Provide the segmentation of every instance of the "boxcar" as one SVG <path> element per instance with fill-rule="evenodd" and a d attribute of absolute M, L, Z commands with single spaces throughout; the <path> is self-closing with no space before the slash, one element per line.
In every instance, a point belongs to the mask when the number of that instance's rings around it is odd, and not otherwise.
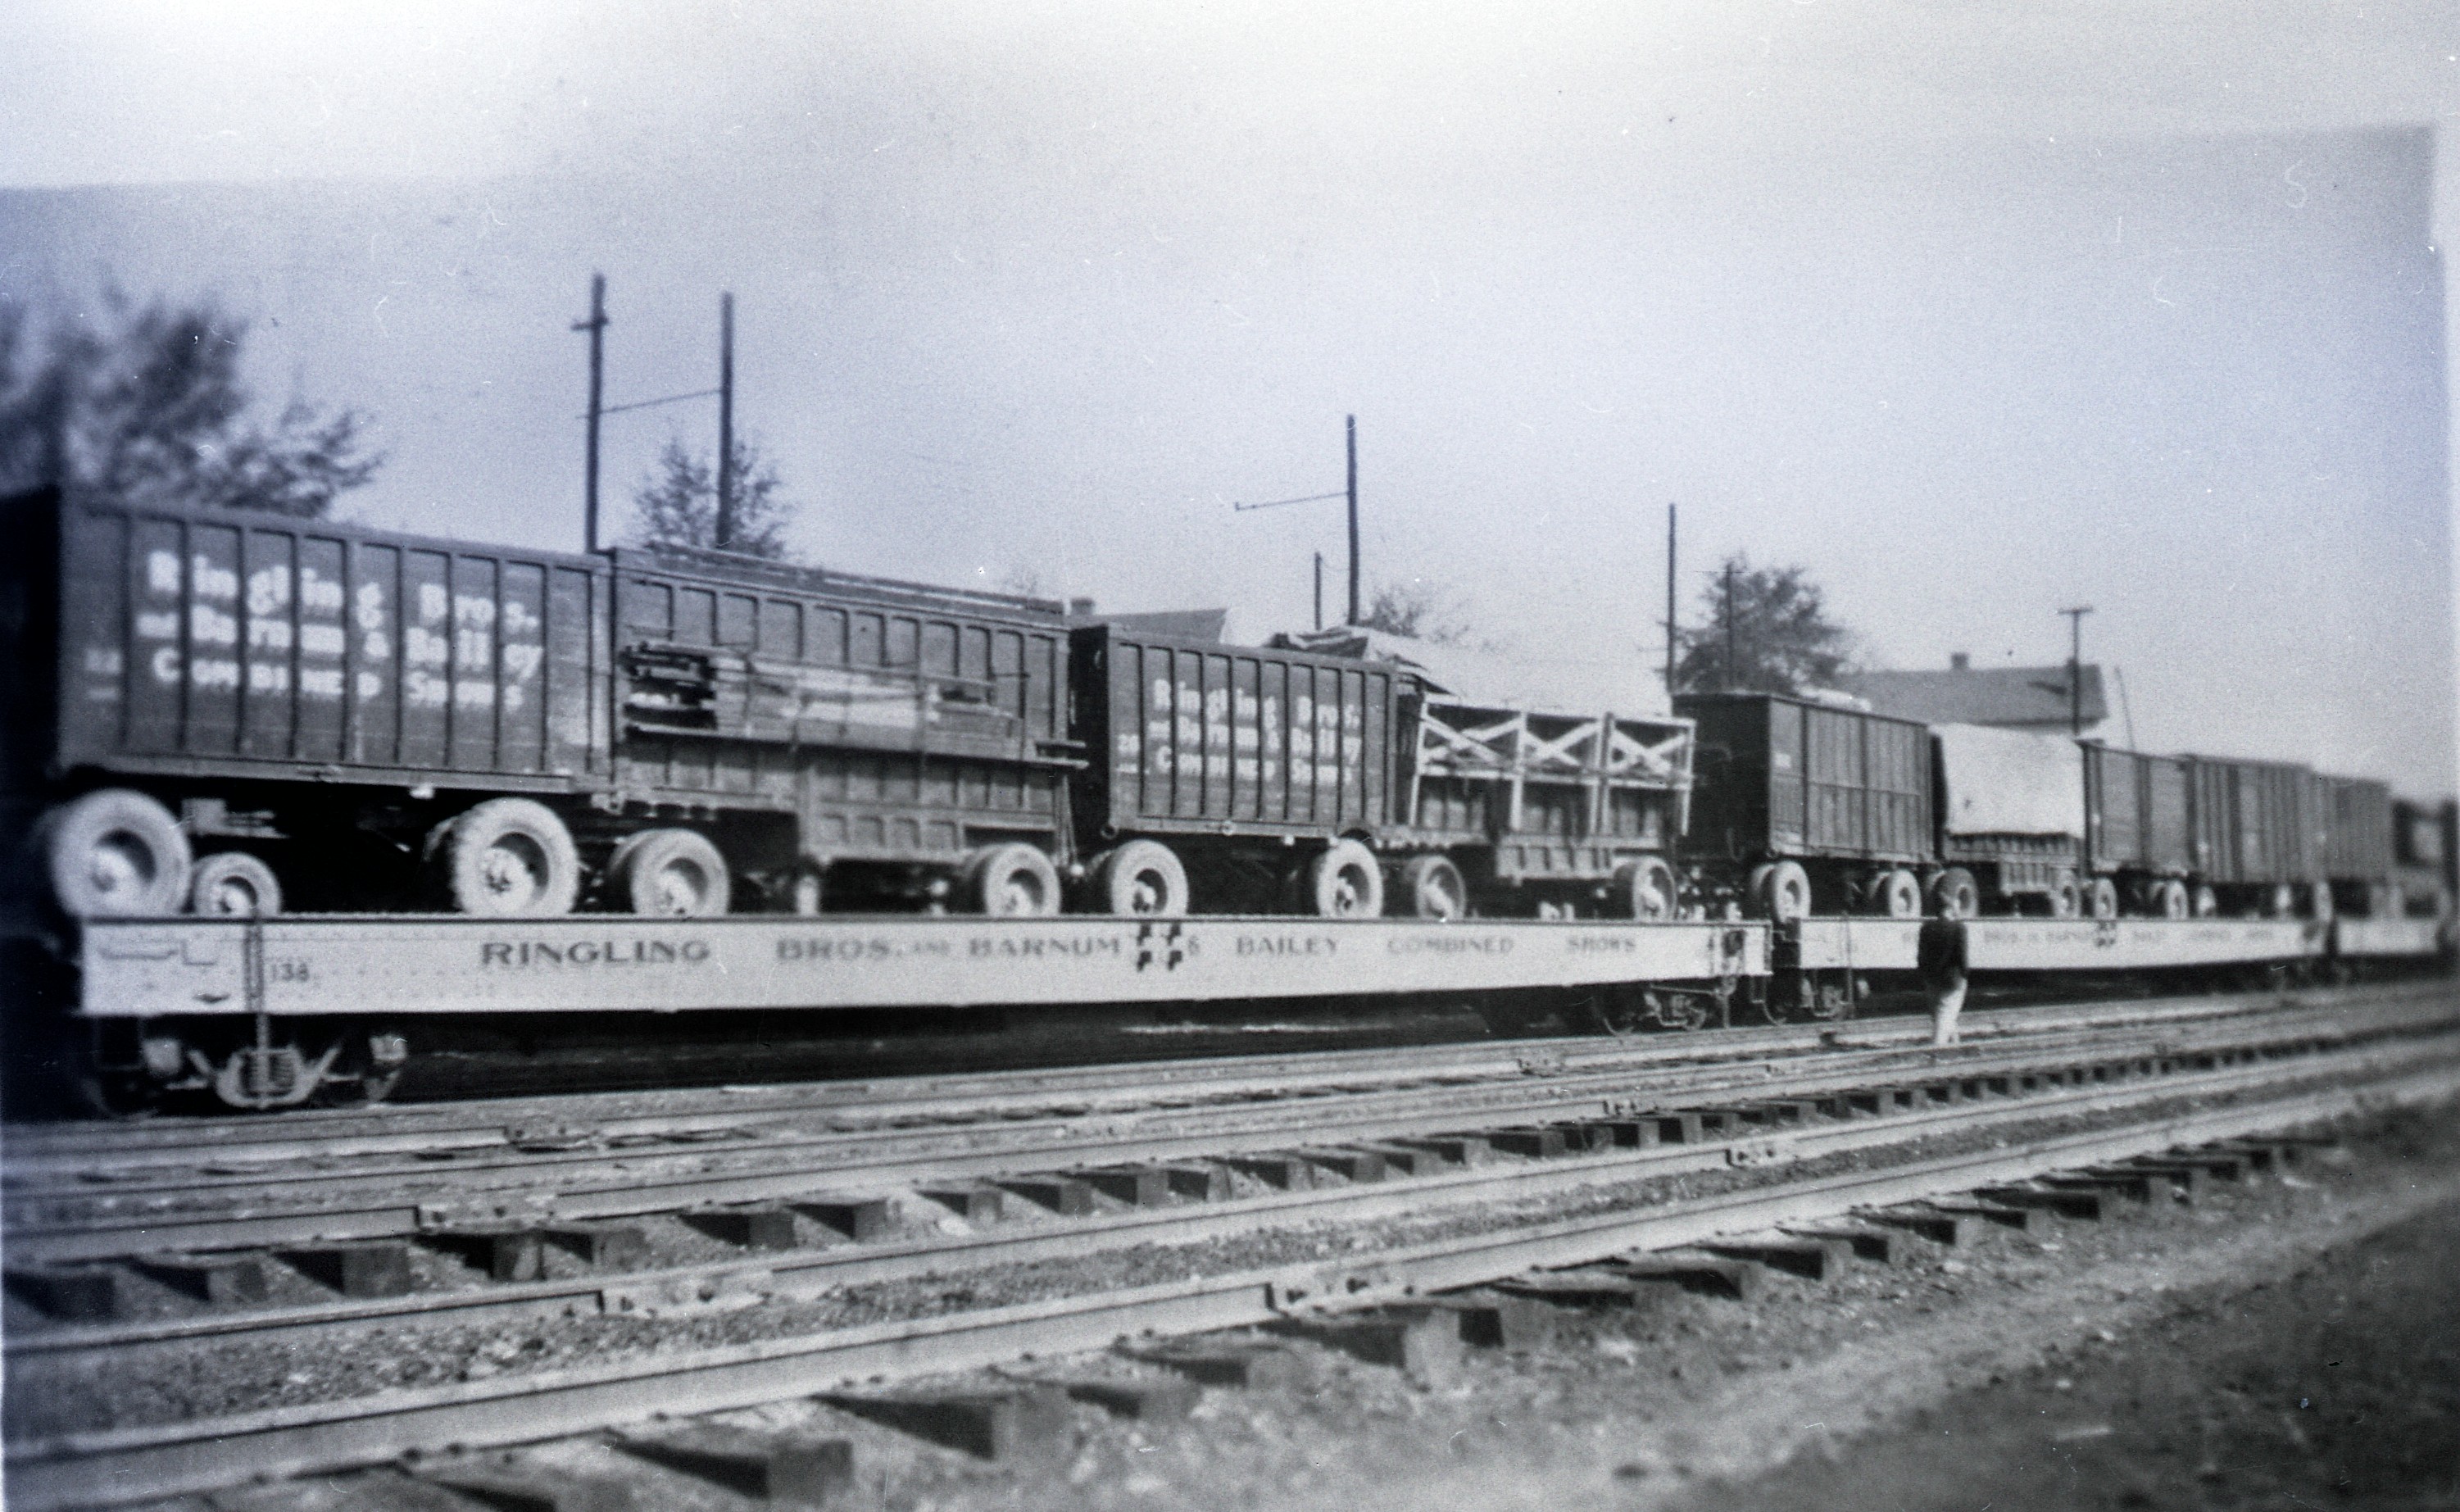
<path fill-rule="evenodd" d="M 1687 856 L 1706 891 L 1781 919 L 1820 912 L 1874 911 L 1908 918 L 1923 911 L 1919 868 L 1935 866 L 1932 755 L 1928 728 L 1917 722 L 1768 693 L 1685 694 L 1674 701 L 1677 713 L 1697 722 L 1697 748 Z"/>
<path fill-rule="evenodd" d="M 2087 743 L 2082 746 L 2085 773 L 2087 870 L 2115 884 L 2124 907 L 2154 917 L 2186 918 L 2192 913 L 2191 877 L 2195 861 L 2190 823 L 2189 767 L 2182 758 L 2151 755 Z"/>

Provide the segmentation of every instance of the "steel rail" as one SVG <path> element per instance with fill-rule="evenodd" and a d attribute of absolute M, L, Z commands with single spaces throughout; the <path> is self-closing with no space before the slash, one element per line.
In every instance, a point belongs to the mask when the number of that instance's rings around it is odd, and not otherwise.
<path fill-rule="evenodd" d="M 1634 1040 L 1595 1035 L 1252 1055 L 1209 1056 L 812 1084 L 602 1093 L 286 1113 L 273 1121 L 255 1115 L 130 1123 L 11 1124 L 0 1130 L 0 1184 L 49 1174 L 78 1174 L 161 1154 L 182 1162 L 279 1160 L 509 1146 L 527 1129 L 583 1124 L 602 1135 L 704 1133 L 793 1117 L 927 1117 L 969 1106 L 992 1108 L 1040 1097 L 1079 1098 L 1116 1089 L 1137 1097 L 1194 1086 L 1227 1095 L 1244 1083 L 1265 1091 L 1368 1075 L 1389 1078 L 1439 1070 L 1502 1075 L 1522 1064 L 1651 1064 L 1813 1050 L 1839 1043 L 1861 1049 L 1927 1037 L 1927 1020 L 1909 1016 L 1819 1024 L 1739 1028 Z M 1968 1011 L 1964 1022 L 1968 1039 L 2076 1029 L 2238 1017 L 2283 1009 L 2324 1009 L 2449 991 L 2449 983 L 2439 980 Z"/>
<path fill-rule="evenodd" d="M 430 1160 L 341 1167 L 322 1158 L 294 1171 L 207 1172 L 208 1181 L 185 1172 L 146 1184 L 117 1180 L 98 1188 L 90 1175 L 59 1187 L 9 1191 L 7 1203 L 29 1233 L 57 1226 L 67 1220 L 22 1216 L 49 1204 L 53 1213 L 82 1204 L 131 1208 L 149 1199 L 175 1198 L 192 1214 L 201 1194 L 225 1202 L 265 1202 L 287 1188 L 312 1187 L 329 1211 L 336 1197 L 377 1182 L 406 1188 L 448 1182 L 463 1191 L 499 1173 L 527 1184 L 562 1172 L 566 1180 L 600 1167 L 633 1183 L 662 1164 L 708 1167 L 711 1162 L 789 1157 L 806 1161 L 824 1150 L 854 1161 L 871 1147 L 893 1144 L 908 1161 L 931 1148 L 961 1149 L 987 1133 L 1008 1145 L 1042 1137 L 1063 1139 L 1094 1120 L 1167 1120 L 1177 1118 L 1270 1117 L 1274 1108 L 1332 1105 L 1336 1098 L 1399 1097 L 1527 1087 L 1537 1077 L 1574 1099 L 1599 1085 L 1639 1092 L 1664 1078 L 1680 1090 L 1688 1077 L 1708 1088 L 1727 1076 L 1738 1087 L 1771 1073 L 1765 1061 L 1743 1059 L 1571 1069 L 1523 1057 L 1511 1074 L 1397 1076 L 1375 1088 L 1351 1079 L 1311 1087 L 1267 1104 L 1242 1088 L 1200 1102 L 1184 1096 L 1106 1108 L 1084 1102 L 1063 1109 L 1007 1107 L 966 1122 L 901 1123 L 863 1130 L 767 1130 L 734 1144 L 690 1143 L 663 1148 L 616 1145 L 534 1152 L 508 1149 L 442 1168 Z M 1910 1038 L 1900 1045 L 1829 1050 L 1819 1066 L 1851 1075 L 1863 1065 L 1935 1054 L 1933 1047 Z M 2025 1053 L 2049 1052 L 2068 1044 L 2120 1045 L 2103 1031 L 2061 1027 L 2022 1036 Z M 2283 1010 L 2262 1019 L 2266 1028 L 2302 1024 L 2347 1011 Z M 180 1210 L 142 1209 L 146 1219 L 179 1220 Z M 2131 1030 L 2135 1038 L 2156 1035 L 2161 1025 Z M 2218 1026 L 2196 1026 L 2182 1033 L 2214 1033 Z"/>
<path fill-rule="evenodd" d="M 236 1337 L 299 1336 L 367 1326 L 507 1321 L 584 1312 L 617 1314 L 642 1308 L 671 1309 L 716 1298 L 807 1298 L 844 1287 L 1085 1255 L 1133 1246 L 1183 1245 L 1318 1222 L 1367 1223 L 1426 1212 L 1728 1168 L 1740 1162 L 1787 1161 L 1901 1145 L 1926 1138 L 2110 1112 L 2186 1097 L 2225 1096 L 2322 1077 L 2385 1075 L 2419 1061 L 2460 1056 L 2460 1033 L 2442 1045 L 2336 1052 L 2334 1061 L 2281 1061 L 2012 1097 L 1985 1104 L 1958 1104 L 1686 1145 L 1598 1152 L 1534 1164 L 1477 1167 L 1379 1184 L 1272 1193 L 1182 1208 L 1136 1210 L 1031 1229 L 840 1247 L 745 1261 L 251 1314 L 197 1317 L 166 1323 L 91 1326 L 21 1334 L 9 1345 L 14 1359 L 57 1358 Z"/>
<path fill-rule="evenodd" d="M 206 1215 L 142 1214 L 110 1222 L 45 1224 L 19 1219 L 7 1237 L 8 1252 L 20 1262 L 59 1263 L 151 1253 L 402 1237 L 456 1224 L 621 1218 L 707 1204 L 804 1196 L 832 1185 L 846 1193 L 928 1182 L 1022 1175 L 1048 1168 L 1250 1154 L 1330 1131 L 1351 1140 L 1444 1132 L 1456 1119 L 1597 1117 L 1636 1109 L 1647 1098 L 1797 1095 L 1851 1089 L 1902 1054 L 1919 1057 L 1906 1075 L 1970 1075 L 2026 1067 L 2073 1047 L 2020 1041 L 1941 1054 L 1923 1046 L 1778 1070 L 1776 1063 L 1668 1073 L 1665 1085 L 1641 1084 L 1608 1074 L 1333 1098 L 1148 1117 L 1125 1128 L 1085 1119 L 989 1126 L 991 1148 L 899 1153 L 852 1165 L 823 1158 L 744 1172 L 697 1172 L 662 1180 L 633 1169 L 597 1185 L 567 1186 L 550 1194 L 518 1188 L 443 1202 L 400 1196 L 356 1208 L 310 1208 Z M 2351 1018 L 2309 1012 L 2225 1021 L 2166 1040 L 2089 1043 L 2092 1055 L 2198 1054 L 2315 1038 L 2345 1039 L 2373 1027 Z M 2387 1003 L 2379 1016 L 2437 1011 Z M 604 1155 L 587 1162 L 603 1166 L 627 1159 Z"/>
<path fill-rule="evenodd" d="M 2339 1089 L 2040 1142 L 2020 1151 L 1986 1151 L 1625 1213 L 1599 1215 L 1389 1249 L 1325 1265 L 1265 1269 L 706 1350 L 679 1357 L 635 1358 L 553 1374 L 383 1392 L 367 1397 L 156 1426 L 52 1437 L 7 1446 L 7 1474 L 13 1502 L 24 1512 L 124 1504 L 213 1489 L 245 1479 L 337 1470 L 392 1459 L 414 1448 L 450 1444 L 482 1448 L 578 1434 L 647 1417 L 683 1400 L 707 1413 L 811 1395 L 870 1378 L 975 1368 L 1031 1354 L 1087 1352 L 1139 1333 L 1180 1333 L 1261 1324 L 1296 1311 L 1369 1307 L 1523 1273 L 1804 1222 L 2190 1145 L 2263 1134 L 2382 1106 L 2442 1099 L 2460 1090 L 2460 1072 L 2445 1066 L 2364 1089 Z"/>

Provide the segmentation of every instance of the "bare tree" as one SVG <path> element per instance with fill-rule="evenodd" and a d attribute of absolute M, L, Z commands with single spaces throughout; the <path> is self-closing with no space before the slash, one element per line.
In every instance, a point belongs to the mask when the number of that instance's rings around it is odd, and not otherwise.
<path fill-rule="evenodd" d="M 248 418 L 254 400 L 238 371 L 248 325 L 207 301 L 184 307 L 159 299 L 139 308 L 116 289 L 103 296 L 103 320 L 92 323 L 54 317 L 41 335 L 21 306 L 0 307 L 0 493 L 56 483 L 69 493 L 138 504 L 212 505 L 313 518 L 327 514 L 339 495 L 371 480 L 384 457 L 364 450 L 365 415 L 349 407 L 329 415 L 294 395 L 269 425 Z"/>
<path fill-rule="evenodd" d="M 679 439 L 668 440 L 655 467 L 636 487 L 633 536 L 641 542 L 672 543 L 712 549 L 717 546 L 715 467 L 709 456 L 693 452 Z M 785 538 L 796 507 L 782 496 L 783 479 L 753 440 L 737 437 L 733 444 L 732 518 L 728 551 L 776 561 L 791 561 L 794 555 Z"/>
<path fill-rule="evenodd" d="M 1736 553 L 1712 576 L 1701 601 L 1705 624 L 1679 630 L 1682 649 L 1676 667 L 1676 688 L 1682 692 L 1740 691 L 1789 693 L 1829 685 L 1852 667 L 1853 634 L 1828 619 L 1821 591 L 1802 566 L 1754 568 L 1744 554 Z"/>
<path fill-rule="evenodd" d="M 1464 616 L 1465 607 L 1455 594 L 1419 579 L 1375 586 L 1359 623 L 1363 628 L 1437 645 L 1465 645 L 1474 633 Z"/>

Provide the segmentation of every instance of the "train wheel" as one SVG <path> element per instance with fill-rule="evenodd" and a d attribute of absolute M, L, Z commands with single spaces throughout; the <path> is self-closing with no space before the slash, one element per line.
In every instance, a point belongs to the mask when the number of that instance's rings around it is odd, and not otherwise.
<path fill-rule="evenodd" d="M 1809 916 L 1812 909 L 1811 884 L 1806 871 L 1797 862 L 1782 861 L 1753 872 L 1752 901 L 1759 915 L 1779 923 L 1793 922 Z"/>
<path fill-rule="evenodd" d="M 726 914 L 732 902 L 731 880 L 724 859 L 713 843 L 696 831 L 666 827 L 630 836 L 619 846 L 610 864 L 615 898 L 635 914 L 661 917 L 707 917 Z"/>
<path fill-rule="evenodd" d="M 177 914 L 187 899 L 191 851 L 187 838 L 168 810 L 147 795 L 125 789 L 104 789 L 87 794 L 45 815 L 37 834 L 54 902 L 71 918 Z"/>
<path fill-rule="evenodd" d="M 1149 840 L 1132 840 L 1098 857 L 1092 869 L 1092 900 L 1098 911 L 1122 916 L 1179 917 L 1187 913 L 1192 893 L 1184 865 L 1170 846 Z"/>
<path fill-rule="evenodd" d="M 1624 862 L 1616 869 L 1611 887 L 1611 895 L 1618 916 L 1644 922 L 1672 921 L 1678 916 L 1680 905 L 1679 884 L 1672 866 L 1661 857 L 1645 856 Z"/>
<path fill-rule="evenodd" d="M 428 844 L 447 898 L 456 912 L 492 917 L 542 917 L 570 913 L 579 893 L 581 867 L 577 851 L 564 822 L 543 805 L 530 799 L 506 798 L 484 801 L 440 826 Z"/>
<path fill-rule="evenodd" d="M 2219 902 L 2216 890 L 2209 884 L 2199 884 L 2193 889 L 2191 913 L 2193 917 L 2199 919 L 2216 917 L 2219 912 Z"/>
<path fill-rule="evenodd" d="M 1399 871 L 1399 905 L 1408 916 L 1424 919 L 1452 920 L 1465 917 L 1468 910 L 1467 884 L 1455 863 L 1441 855 L 1422 855 L 1410 858 Z"/>
<path fill-rule="evenodd" d="M 1921 913 L 1921 893 L 1918 879 L 1910 871 L 1896 869 L 1882 874 L 1870 893 L 1870 911 L 1876 915 L 1898 919 L 1918 919 Z"/>
<path fill-rule="evenodd" d="M 264 862 L 243 851 L 217 852 L 201 859 L 192 868 L 188 909 L 198 915 L 230 917 L 270 917 L 282 913 L 283 896 L 277 877 Z"/>
<path fill-rule="evenodd" d="M 2106 877 L 2093 879 L 2086 887 L 2084 897 L 2088 914 L 2094 920 L 2112 920 L 2119 917 L 2121 910 L 2119 890 L 2114 881 Z"/>
<path fill-rule="evenodd" d="M 1040 849 L 1021 841 L 986 847 L 975 855 L 964 870 L 963 897 L 973 911 L 999 917 L 1038 917 L 1057 914 L 1060 905 L 1060 880 L 1053 864 Z"/>
<path fill-rule="evenodd" d="M 371 1106 L 384 1101 L 395 1088 L 410 1059 L 407 1039 L 396 1030 L 381 1029 L 372 1031 L 346 1031 L 331 1066 L 316 1090 L 315 1101 L 329 1107 Z"/>
<path fill-rule="evenodd" d="M 1930 884 L 1930 897 L 1933 914 L 1941 919 L 1970 919 L 1978 916 L 1980 909 L 1980 895 L 1978 884 L 1970 871 L 1961 867 L 1950 867 L 1939 874 Z"/>
<path fill-rule="evenodd" d="M 1355 840 L 1340 840 L 1324 849 L 1305 865 L 1303 896 L 1316 916 L 1329 918 L 1373 918 L 1383 913 L 1384 894 L 1382 871 L 1372 852 Z"/>

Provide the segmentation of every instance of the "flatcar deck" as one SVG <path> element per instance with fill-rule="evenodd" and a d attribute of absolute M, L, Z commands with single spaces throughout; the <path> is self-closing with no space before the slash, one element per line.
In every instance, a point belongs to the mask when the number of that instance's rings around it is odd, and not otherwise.
<path fill-rule="evenodd" d="M 1247 917 L 1174 919 L 771 918 L 664 921 L 604 915 L 498 922 L 428 915 L 92 922 L 81 932 L 82 1014 L 118 1018 L 235 1013 L 400 1017 L 461 1013 L 912 1008 L 1280 999 L 1765 978 L 1776 970 L 1913 970 L 1922 925 L 1917 921 L 1821 918 L 1788 926 L 1734 922 L 1621 923 L 1485 920 L 1443 924 Z M 2092 921 L 1983 919 L 1965 924 L 1967 967 L 1983 971 L 2119 970 L 2317 959 L 2432 955 L 2439 931 L 2434 920 Z"/>

